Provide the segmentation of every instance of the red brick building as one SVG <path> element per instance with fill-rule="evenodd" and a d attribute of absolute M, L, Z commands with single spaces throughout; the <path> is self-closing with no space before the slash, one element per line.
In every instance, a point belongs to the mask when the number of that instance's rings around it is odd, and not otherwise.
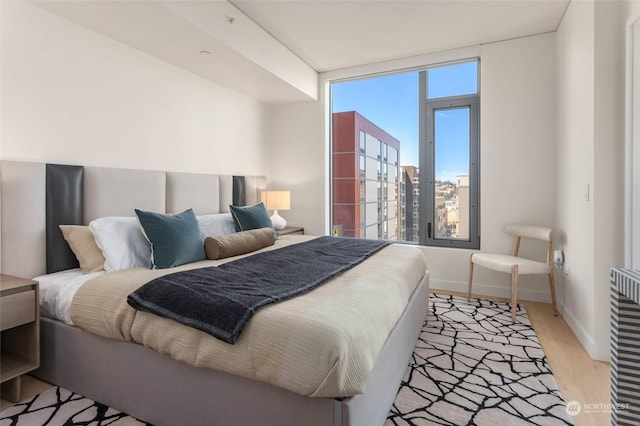
<path fill-rule="evenodd" d="M 401 239 L 399 217 L 399 195 L 400 191 L 399 168 L 399 156 L 400 142 L 376 125 L 355 111 L 333 113 L 333 169 L 332 173 L 333 195 L 333 228 L 341 230 L 342 235 L 360 238 L 385 239 Z"/>

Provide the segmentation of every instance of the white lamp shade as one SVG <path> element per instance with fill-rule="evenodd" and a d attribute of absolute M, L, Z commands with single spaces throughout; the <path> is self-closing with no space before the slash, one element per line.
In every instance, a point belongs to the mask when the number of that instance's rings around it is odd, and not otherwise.
<path fill-rule="evenodd" d="M 290 191 L 261 191 L 261 200 L 264 204 L 267 210 L 290 210 Z"/>

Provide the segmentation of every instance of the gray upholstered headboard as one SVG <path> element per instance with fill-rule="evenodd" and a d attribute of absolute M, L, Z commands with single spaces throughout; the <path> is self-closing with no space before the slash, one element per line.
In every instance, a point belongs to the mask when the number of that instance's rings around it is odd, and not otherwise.
<path fill-rule="evenodd" d="M 134 216 L 133 208 L 159 212 L 176 213 L 192 207 L 197 215 L 227 212 L 230 204 L 239 205 L 252 204 L 259 200 L 259 191 L 266 189 L 266 178 L 259 176 L 236 176 L 77 166 L 11 161 L 0 161 L 0 226 L 1 230 L 0 257 L 0 272 L 27 278 L 72 267 L 77 264 L 58 228 L 58 224 L 87 224 L 95 218 L 109 216 Z"/>

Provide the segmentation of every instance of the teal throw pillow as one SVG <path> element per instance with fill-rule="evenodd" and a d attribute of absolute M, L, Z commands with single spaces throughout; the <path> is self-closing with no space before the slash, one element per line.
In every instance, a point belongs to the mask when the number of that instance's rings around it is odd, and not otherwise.
<path fill-rule="evenodd" d="M 273 228 L 272 222 L 264 205 L 262 202 L 251 206 L 245 206 L 241 207 L 237 206 L 229 206 L 235 225 L 236 230 L 237 232 L 268 227 L 269 228 Z"/>
<path fill-rule="evenodd" d="M 179 214 L 169 215 L 134 209 L 144 234 L 151 246 L 151 258 L 154 269 L 162 269 L 202 260 L 206 257 L 197 220 L 193 210 L 189 209 Z"/>

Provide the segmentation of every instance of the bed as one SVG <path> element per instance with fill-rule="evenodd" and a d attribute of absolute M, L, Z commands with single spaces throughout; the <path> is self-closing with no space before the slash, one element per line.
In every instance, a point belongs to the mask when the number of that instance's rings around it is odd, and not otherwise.
<path fill-rule="evenodd" d="M 342 425 L 376 425 L 384 422 L 406 369 L 427 309 L 428 295 L 428 274 L 424 271 L 413 275 L 408 300 L 375 355 L 374 363 L 367 370 L 362 383 L 354 388 L 312 385 L 313 389 L 288 385 L 286 381 L 258 378 L 238 371 L 209 368 L 176 360 L 170 349 L 162 353 L 140 344 L 99 335 L 45 316 L 41 320 L 41 367 L 34 374 L 44 380 L 57 384 L 157 425 L 189 424 Z M 54 166 L 38 163 L 3 161 L 1 165 L 2 181 L 2 272 L 31 278 L 44 273 L 69 269 L 76 260 L 65 241 L 51 237 L 58 224 L 86 224 L 94 219 L 107 216 L 130 216 L 134 207 L 159 212 L 177 212 L 190 207 L 201 214 L 226 212 L 228 205 L 253 204 L 258 198 L 258 192 L 266 186 L 265 178 L 252 176 L 227 176 L 73 166 Z M 283 236 L 271 250 L 289 244 L 299 244 L 305 237 Z M 344 274 L 363 275 L 368 267 L 366 261 Z M 415 250 L 394 245 L 398 257 L 404 257 L 402 250 Z M 370 264 L 378 263 L 387 249 L 383 249 Z M 333 280 L 320 288 L 331 288 Z M 270 312 L 271 306 L 260 311 Z"/>

